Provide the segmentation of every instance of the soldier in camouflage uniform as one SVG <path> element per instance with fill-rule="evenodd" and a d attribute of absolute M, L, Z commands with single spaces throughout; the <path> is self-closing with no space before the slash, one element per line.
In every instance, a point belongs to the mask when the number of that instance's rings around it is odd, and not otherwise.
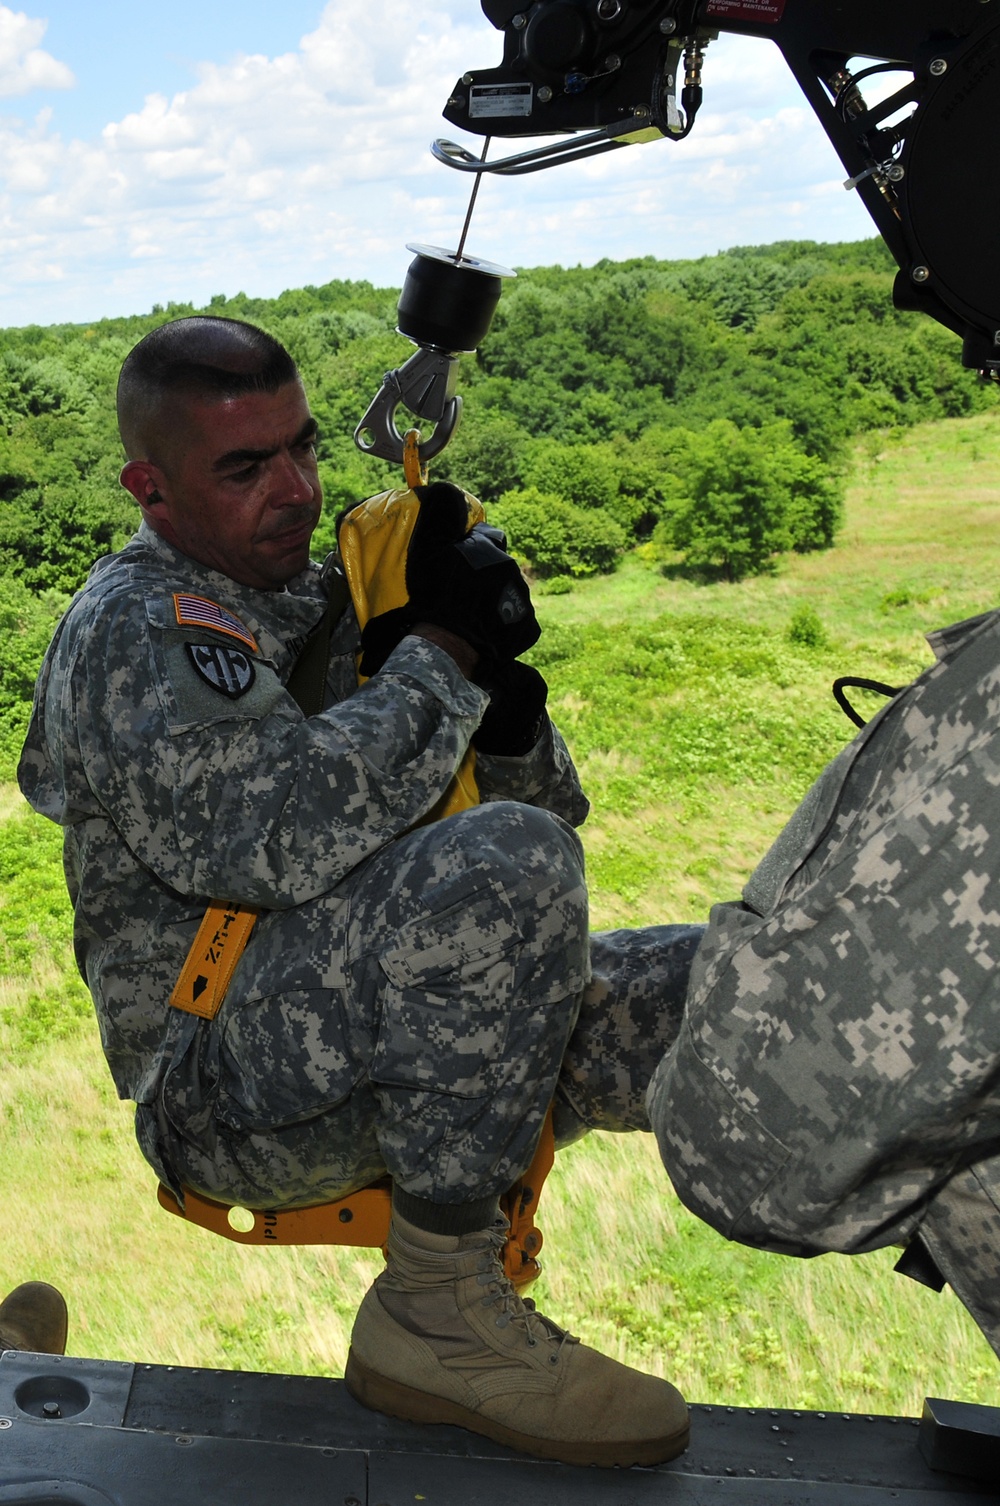
<path fill-rule="evenodd" d="M 654 1077 L 648 1103 L 664 1161 L 683 1201 L 732 1240 L 797 1255 L 910 1245 L 900 1268 L 935 1285 L 935 1270 L 950 1283 L 1000 1354 L 1000 890 L 1000 747 L 1000 613 L 994 612 L 931 636 L 938 662 L 885 707 L 821 777 L 744 889 L 743 903 L 717 905 L 694 965 L 681 1034 Z"/>
<path fill-rule="evenodd" d="M 572 1462 L 647 1463 L 674 1455 L 686 1443 L 687 1412 L 675 1389 L 585 1348 L 519 1300 L 498 1265 L 497 1196 L 526 1168 L 553 1097 L 560 1143 L 592 1128 L 649 1128 L 643 1099 L 654 1065 L 676 1032 L 697 927 L 587 937 L 587 898 L 576 826 L 588 810 L 564 742 L 544 714 L 508 747 L 502 736 L 477 756 L 481 805 L 421 826 L 451 780 L 491 701 L 473 678 L 478 652 L 431 616 L 414 624 L 363 688 L 356 684 L 357 620 L 348 608 L 333 626 L 324 711 L 306 718 L 285 687 L 295 661 L 326 609 L 326 584 L 307 553 L 321 505 L 313 422 L 296 370 L 280 346 L 249 326 L 197 317 L 147 335 L 123 367 L 118 410 L 128 461 L 121 478 L 142 508 L 142 528 L 121 553 L 99 562 L 60 625 L 43 666 L 19 779 L 32 806 L 63 826 L 78 962 L 94 998 L 105 1051 L 121 1096 L 134 1098 L 140 1146 L 166 1184 L 254 1207 L 295 1206 L 338 1197 L 389 1171 L 394 1183 L 389 1266 L 361 1306 L 347 1380 L 367 1404 L 420 1420 L 458 1422 L 516 1446 Z M 170 995 L 209 900 L 259 907 L 261 914 L 214 1020 L 169 1007 Z M 502 726 L 524 722 L 516 700 L 500 706 Z"/>

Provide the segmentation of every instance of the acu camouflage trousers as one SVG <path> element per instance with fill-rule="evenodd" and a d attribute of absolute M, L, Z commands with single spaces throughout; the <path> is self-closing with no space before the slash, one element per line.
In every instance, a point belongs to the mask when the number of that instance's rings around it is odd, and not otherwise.
<path fill-rule="evenodd" d="M 690 965 L 703 927 L 671 926 L 588 936 L 582 852 L 574 831 L 557 817 L 523 804 L 493 801 L 410 833 L 355 870 L 337 889 L 293 910 L 262 915 L 216 1021 L 199 1026 L 193 1044 L 168 1071 L 159 1107 L 160 1154 L 176 1180 L 206 1194 L 252 1206 L 296 1206 L 340 1196 L 387 1173 L 408 1194 L 442 1204 L 460 1204 L 503 1192 L 529 1164 L 549 1104 L 555 1100 L 556 1142 L 564 1144 L 593 1128 L 649 1129 L 644 1096 L 654 1069 L 679 1028 Z"/>

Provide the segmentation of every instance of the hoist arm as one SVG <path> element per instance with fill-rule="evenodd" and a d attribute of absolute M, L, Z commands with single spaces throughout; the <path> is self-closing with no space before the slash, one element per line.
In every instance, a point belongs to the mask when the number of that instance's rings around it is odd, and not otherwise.
<path fill-rule="evenodd" d="M 474 134 L 496 137 L 558 137 L 553 144 L 496 160 L 485 170 L 510 176 L 645 140 L 681 140 L 691 131 L 702 100 L 704 50 L 721 31 L 769 38 L 779 47 L 899 266 L 895 295 L 897 306 L 922 310 L 961 336 L 965 363 L 997 377 L 1000 370 L 1000 0 L 532 0 L 481 0 L 486 17 L 504 34 L 504 59 L 498 68 L 468 72 L 456 83 L 443 114 L 450 123 Z M 478 156 L 448 142 L 437 142 L 435 155 L 466 172 L 484 170 Z M 871 108 L 865 101 L 865 81 L 874 72 L 887 74 L 894 87 L 890 97 Z"/>

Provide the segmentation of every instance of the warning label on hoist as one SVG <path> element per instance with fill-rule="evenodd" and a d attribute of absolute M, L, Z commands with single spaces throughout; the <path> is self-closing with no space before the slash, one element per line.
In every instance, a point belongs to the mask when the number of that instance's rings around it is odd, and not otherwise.
<path fill-rule="evenodd" d="M 532 112 L 532 85 L 528 83 L 513 83 L 500 85 L 471 85 L 469 96 L 469 114 L 471 118 L 528 117 Z"/>
<path fill-rule="evenodd" d="M 707 16 L 762 22 L 766 24 L 775 24 L 781 20 L 785 8 L 786 0 L 709 0 Z"/>

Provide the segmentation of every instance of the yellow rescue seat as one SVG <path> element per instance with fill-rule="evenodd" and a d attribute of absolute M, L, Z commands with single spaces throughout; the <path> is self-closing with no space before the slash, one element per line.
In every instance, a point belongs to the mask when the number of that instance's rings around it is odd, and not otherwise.
<path fill-rule="evenodd" d="M 387 1178 L 334 1201 L 293 1209 L 251 1210 L 213 1200 L 185 1188 L 183 1209 L 169 1189 L 160 1184 L 157 1199 L 164 1210 L 218 1235 L 243 1245 L 341 1245 L 384 1249 L 387 1243 L 391 1208 L 391 1181 Z M 363 629 L 369 618 L 406 604 L 405 570 L 406 552 L 419 507 L 408 467 L 408 487 L 385 492 L 360 503 L 342 519 L 339 538 L 341 558 L 359 626 Z M 209 908 L 171 999 L 171 1005 L 213 1019 L 249 937 L 256 912 L 219 904 Z M 542 1235 L 534 1220 L 542 1185 L 554 1162 L 554 1138 L 550 1108 L 530 1167 L 499 1201 L 510 1226 L 504 1254 L 505 1273 L 516 1286 L 524 1288 L 538 1276 Z M 474 749 L 469 749 L 451 784 L 426 820 L 442 819 L 478 803 Z M 212 983 L 194 1002 L 190 996 L 189 977 L 206 971 Z M 480 502 L 467 495 L 469 528 L 485 517 Z M 204 960 L 211 952 L 213 966 Z"/>

